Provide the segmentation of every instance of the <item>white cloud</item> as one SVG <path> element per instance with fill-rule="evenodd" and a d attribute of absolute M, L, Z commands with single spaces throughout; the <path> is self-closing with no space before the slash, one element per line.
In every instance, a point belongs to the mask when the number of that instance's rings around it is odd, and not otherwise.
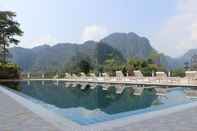
<path fill-rule="evenodd" d="M 92 25 L 85 27 L 82 32 L 81 37 L 81 39 L 84 43 L 84 41 L 93 40 L 98 41 L 107 35 L 108 32 L 106 28 L 102 26 L 95 25 Z"/>
<path fill-rule="evenodd" d="M 158 49 L 165 53 L 172 56 L 177 56 L 181 55 L 188 50 L 192 48 L 197 48 L 197 10 L 196 6 L 197 4 L 197 0 L 177 0 L 177 14 L 169 19 L 157 34 L 154 36 L 153 41 L 157 49 Z"/>

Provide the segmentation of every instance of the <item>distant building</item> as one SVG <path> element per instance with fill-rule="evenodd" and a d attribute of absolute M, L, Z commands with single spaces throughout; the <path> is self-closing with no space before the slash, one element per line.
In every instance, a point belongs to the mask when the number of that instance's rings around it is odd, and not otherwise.
<path fill-rule="evenodd" d="M 191 61 L 191 70 L 196 70 L 197 72 L 197 54 L 196 54 L 192 56 Z"/>

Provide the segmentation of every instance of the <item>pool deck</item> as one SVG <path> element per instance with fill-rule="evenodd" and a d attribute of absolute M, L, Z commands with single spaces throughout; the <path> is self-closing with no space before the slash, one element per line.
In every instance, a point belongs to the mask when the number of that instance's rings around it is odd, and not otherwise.
<path fill-rule="evenodd" d="M 45 121 L 37 115 L 32 112 L 26 108 L 10 97 L 4 93 L 0 91 L 0 131 L 39 131 L 57 131 L 58 129 L 58 128 Z"/>
<path fill-rule="evenodd" d="M 73 127 L 73 131 L 80 131 L 78 130 L 85 131 L 151 131 L 155 130 L 160 131 L 193 131 L 197 130 L 197 104 L 194 105 L 187 108 L 179 107 L 183 109 L 172 112 L 167 110 L 163 112 L 165 112 L 162 116 L 160 112 L 156 113 L 158 115 L 151 115 L 147 116 L 146 115 L 147 119 L 141 119 L 141 116 L 140 119 L 136 117 L 139 120 L 131 120 L 128 118 L 118 119 L 120 120 L 106 122 L 94 125 L 92 125 L 84 127 L 77 127 L 75 128 Z M 61 128 L 40 116 L 36 113 L 33 112 L 22 104 L 20 103 L 12 97 L 5 93 L 4 91 L 0 90 L 0 131 L 56 131 L 61 131 L 62 129 L 65 131 L 71 131 L 71 129 L 66 127 L 66 125 L 64 129 L 61 126 Z M 71 126 L 77 126 L 72 123 L 66 122 L 64 123 L 70 126 Z"/>
<path fill-rule="evenodd" d="M 121 131 L 158 131 L 196 131 L 197 129 L 197 106 L 196 108 L 188 109 L 184 111 L 182 111 L 164 116 L 160 117 L 156 117 L 148 120 L 146 120 L 139 122 L 134 122 L 131 124 L 127 125 L 123 127 L 115 128 L 110 129 L 112 130 L 105 130 L 108 131 L 116 131 L 114 130 Z"/>

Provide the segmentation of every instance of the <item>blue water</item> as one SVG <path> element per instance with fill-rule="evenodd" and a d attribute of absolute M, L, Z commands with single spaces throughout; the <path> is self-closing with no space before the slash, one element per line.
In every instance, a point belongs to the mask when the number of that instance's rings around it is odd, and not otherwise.
<path fill-rule="evenodd" d="M 126 88 L 121 94 L 117 94 L 114 87 L 112 87 L 106 91 L 102 90 L 102 86 L 98 86 L 94 89 L 91 89 L 87 86 L 84 90 L 80 89 L 80 85 L 73 87 L 68 86 L 68 84 L 63 82 L 58 83 L 58 84 L 52 81 L 44 82 L 31 82 L 29 83 L 25 82 L 19 83 L 15 83 L 15 85 L 9 84 L 8 87 L 16 90 L 23 94 L 23 96 L 32 101 L 63 117 L 67 118 L 82 125 L 87 125 L 117 119 L 124 117 L 135 115 L 162 109 L 182 104 L 192 102 L 191 100 L 186 97 L 184 93 L 182 88 L 176 88 L 172 89 L 164 96 L 157 96 L 155 89 L 145 89 L 141 95 L 137 96 L 133 95 L 133 88 Z"/>

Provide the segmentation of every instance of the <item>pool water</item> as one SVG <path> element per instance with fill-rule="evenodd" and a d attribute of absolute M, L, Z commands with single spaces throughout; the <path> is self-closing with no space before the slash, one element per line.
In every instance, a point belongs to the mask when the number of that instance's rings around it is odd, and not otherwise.
<path fill-rule="evenodd" d="M 107 91 L 103 90 L 101 86 L 97 86 L 94 90 L 87 86 L 83 91 L 78 84 L 74 87 L 69 86 L 69 84 L 64 82 L 46 81 L 44 82 L 40 81 L 32 82 L 24 82 L 18 83 L 14 86 L 9 85 L 7 86 L 18 91 L 25 95 L 22 96 L 36 103 L 41 105 L 51 111 L 61 116 L 69 119 L 82 125 L 87 125 L 121 118 L 134 115 L 162 109 L 181 104 L 192 102 L 189 98 L 188 99 L 181 88 L 176 88 L 171 90 L 164 96 L 157 96 L 156 92 L 153 88 L 145 89 L 140 96 L 133 95 L 133 88 L 126 88 L 121 94 L 117 94 L 115 87 L 110 87 Z"/>

